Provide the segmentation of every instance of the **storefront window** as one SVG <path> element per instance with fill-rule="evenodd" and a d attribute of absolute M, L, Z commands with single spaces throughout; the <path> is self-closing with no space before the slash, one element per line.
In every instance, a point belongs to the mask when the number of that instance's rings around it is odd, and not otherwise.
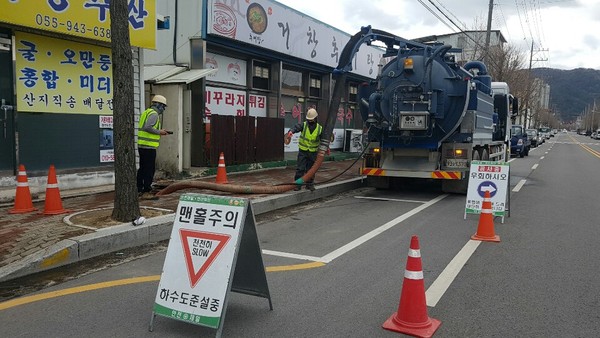
<path fill-rule="evenodd" d="M 301 96 L 304 96 L 302 77 L 302 73 L 301 72 L 288 69 L 283 69 L 281 78 L 282 80 L 282 92 L 286 94 Z"/>
<path fill-rule="evenodd" d="M 310 75 L 309 90 L 309 96 L 312 97 L 321 97 L 321 77 L 317 75 Z"/>
<path fill-rule="evenodd" d="M 347 107 L 345 117 L 345 125 L 346 129 L 362 129 L 362 119 L 360 115 L 360 110 L 359 110 L 357 105 L 353 104 L 349 104 Z"/>
<path fill-rule="evenodd" d="M 253 88 L 258 89 L 269 90 L 270 76 L 269 65 L 265 63 L 258 62 L 254 62 L 253 69 L 252 80 L 252 84 Z"/>
<path fill-rule="evenodd" d="M 348 101 L 351 102 L 357 102 L 357 97 L 358 89 L 356 84 L 350 84 L 348 90 Z"/>
<path fill-rule="evenodd" d="M 281 100 L 281 104 L 279 112 L 280 117 L 285 119 L 284 125 L 286 128 L 290 128 L 296 124 L 304 121 L 305 111 L 303 103 L 299 102 L 297 97 L 286 96 L 282 96 Z"/>

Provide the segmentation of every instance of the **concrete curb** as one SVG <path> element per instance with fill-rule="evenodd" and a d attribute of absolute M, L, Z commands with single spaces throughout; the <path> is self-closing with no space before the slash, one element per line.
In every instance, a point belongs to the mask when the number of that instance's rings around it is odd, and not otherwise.
<path fill-rule="evenodd" d="M 127 223 L 97 230 L 96 232 L 61 241 L 45 249 L 28 256 L 19 261 L 0 268 L 0 282 L 6 281 L 71 264 L 105 254 L 125 249 L 169 239 L 175 213 L 147 219 L 143 225 L 137 226 Z M 312 192 L 305 190 L 251 200 L 252 208 L 255 215 L 326 197 L 365 186 L 367 182 L 361 177 L 352 179 L 318 186 L 316 190 Z"/>

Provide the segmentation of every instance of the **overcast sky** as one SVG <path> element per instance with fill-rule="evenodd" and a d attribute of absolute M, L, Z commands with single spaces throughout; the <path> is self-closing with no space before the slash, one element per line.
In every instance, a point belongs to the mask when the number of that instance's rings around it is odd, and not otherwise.
<path fill-rule="evenodd" d="M 492 29 L 501 31 L 510 44 L 517 46 L 529 61 L 532 40 L 534 45 L 533 67 L 546 67 L 563 69 L 586 68 L 600 69 L 600 0 L 494 0 Z M 279 2 L 352 35 L 358 32 L 361 26 L 371 25 L 375 29 L 383 30 L 408 39 L 430 35 L 438 35 L 459 32 L 459 28 L 451 24 L 450 19 L 463 30 L 471 30 L 486 27 L 490 0 L 276 0 Z M 427 5 L 436 15 L 444 19 L 445 24 L 427 9 L 423 4 Z M 450 20 L 438 11 L 434 5 L 444 12 Z"/>

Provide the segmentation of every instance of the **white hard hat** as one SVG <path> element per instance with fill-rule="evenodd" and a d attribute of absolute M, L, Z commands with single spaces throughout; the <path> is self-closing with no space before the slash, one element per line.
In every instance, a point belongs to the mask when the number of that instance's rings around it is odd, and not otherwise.
<path fill-rule="evenodd" d="M 152 99 L 152 102 L 155 102 L 164 104 L 165 106 L 167 105 L 167 101 L 165 97 L 161 95 L 154 95 Z"/>
<path fill-rule="evenodd" d="M 317 111 L 314 109 L 312 108 L 307 111 L 306 118 L 307 120 L 311 120 L 311 121 L 315 119 L 318 115 Z"/>

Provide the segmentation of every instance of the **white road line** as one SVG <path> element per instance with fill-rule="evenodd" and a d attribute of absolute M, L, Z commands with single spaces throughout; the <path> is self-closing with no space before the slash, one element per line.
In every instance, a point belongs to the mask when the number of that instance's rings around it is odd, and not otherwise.
<path fill-rule="evenodd" d="M 541 156 L 540 159 L 541 160 L 545 158 L 545 156 Z"/>
<path fill-rule="evenodd" d="M 290 253 L 276 251 L 268 250 L 262 250 L 262 253 L 268 255 L 289 258 L 318 262 L 320 262 L 322 258 L 317 257 L 302 255 Z"/>
<path fill-rule="evenodd" d="M 531 169 L 533 170 L 537 169 L 538 165 L 539 164 L 534 164 Z"/>
<path fill-rule="evenodd" d="M 328 263 L 348 252 L 396 225 L 410 217 L 433 205 L 448 196 L 448 194 L 437 196 L 436 198 L 425 203 L 386 223 L 379 227 L 360 237 L 345 245 L 322 257 L 320 261 L 324 263 Z"/>
<path fill-rule="evenodd" d="M 512 191 L 515 192 L 519 192 L 520 190 L 526 182 L 526 180 L 524 179 L 520 180 L 519 182 Z"/>
<path fill-rule="evenodd" d="M 481 242 L 482 241 L 469 240 L 446 267 L 438 277 L 426 291 L 426 305 L 434 308 L 448 288 L 468 260 L 475 251 Z"/>
<path fill-rule="evenodd" d="M 420 201 L 412 201 L 415 202 L 422 203 L 422 205 L 417 207 L 394 219 L 388 222 L 366 234 L 322 257 L 317 257 L 297 254 L 277 251 L 263 249 L 261 253 L 268 255 L 303 260 L 326 263 L 328 263 L 357 247 L 387 230 L 400 223 L 406 219 L 431 206 L 449 195 L 445 194 L 439 196 L 432 200 L 426 202 Z"/>
<path fill-rule="evenodd" d="M 355 198 L 360 199 L 369 199 L 374 200 L 391 201 L 404 202 L 415 203 L 427 203 L 424 201 L 411 200 L 401 199 L 386 198 L 380 197 L 376 197 L 358 196 L 354 196 Z"/>

